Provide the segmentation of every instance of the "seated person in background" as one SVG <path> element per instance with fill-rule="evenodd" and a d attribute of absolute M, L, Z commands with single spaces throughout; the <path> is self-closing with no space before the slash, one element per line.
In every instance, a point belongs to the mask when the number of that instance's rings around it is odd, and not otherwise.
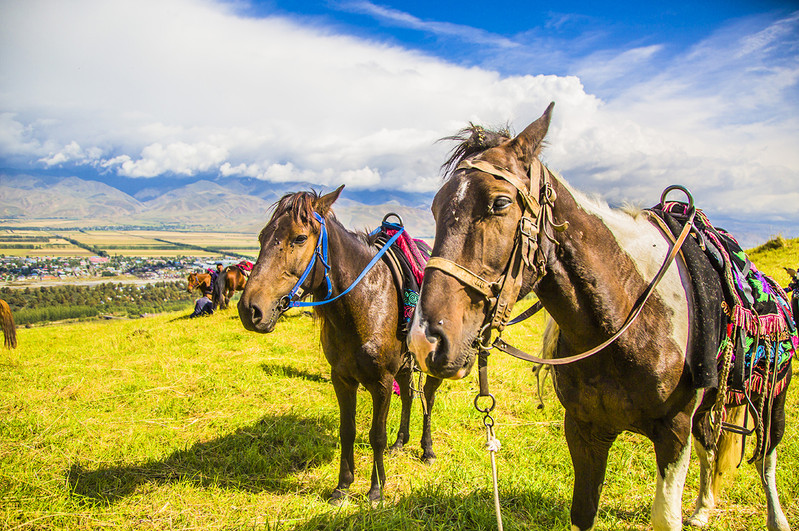
<path fill-rule="evenodd" d="M 202 297 L 196 300 L 194 312 L 188 317 L 193 318 L 200 316 L 213 314 L 214 310 L 213 307 L 213 303 L 210 297 L 210 291 L 204 291 Z"/>

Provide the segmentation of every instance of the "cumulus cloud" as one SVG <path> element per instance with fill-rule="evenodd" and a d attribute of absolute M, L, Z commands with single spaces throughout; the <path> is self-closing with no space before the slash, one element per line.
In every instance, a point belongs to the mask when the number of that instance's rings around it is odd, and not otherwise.
<path fill-rule="evenodd" d="M 242 4 L 210 0 L 30 0 L 5 5 L 0 52 L 0 159 L 45 167 L 83 165 L 124 176 L 146 178 L 166 174 L 191 176 L 199 173 L 372 189 L 385 188 L 430 192 L 440 185 L 438 169 L 449 146 L 435 142 L 471 121 L 491 125 L 511 123 L 518 132 L 541 113 L 550 101 L 557 101 L 545 159 L 574 185 L 614 201 L 629 200 L 652 203 L 666 185 L 678 182 L 693 188 L 712 209 L 730 213 L 745 202 L 752 215 L 780 216 L 799 222 L 791 193 L 799 167 L 796 87 L 799 76 L 796 42 L 799 14 L 779 20 L 760 18 L 738 21 L 678 54 L 659 44 L 593 52 L 569 59 L 572 75 L 502 75 L 489 67 L 461 66 L 412 50 L 344 35 L 318 24 L 310 25 L 282 16 L 253 17 L 237 10 Z M 424 20 L 366 2 L 339 5 L 409 28 L 482 46 L 484 64 L 502 60 L 528 59 L 542 50 L 535 35 L 499 36 L 463 26 Z M 558 50 L 558 42 L 546 41 L 546 50 Z M 602 87 L 601 96 L 585 88 Z"/>

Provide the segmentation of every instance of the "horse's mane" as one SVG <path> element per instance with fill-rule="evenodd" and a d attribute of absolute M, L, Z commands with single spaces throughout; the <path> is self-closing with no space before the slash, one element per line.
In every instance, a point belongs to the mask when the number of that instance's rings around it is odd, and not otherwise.
<path fill-rule="evenodd" d="M 450 152 L 448 159 L 442 164 L 441 169 L 445 177 L 449 176 L 459 163 L 465 159 L 494 147 L 498 146 L 513 138 L 508 124 L 498 129 L 488 129 L 482 126 L 470 123 L 469 126 L 462 129 L 455 135 L 442 138 L 438 141 L 454 141 L 459 142 Z"/>

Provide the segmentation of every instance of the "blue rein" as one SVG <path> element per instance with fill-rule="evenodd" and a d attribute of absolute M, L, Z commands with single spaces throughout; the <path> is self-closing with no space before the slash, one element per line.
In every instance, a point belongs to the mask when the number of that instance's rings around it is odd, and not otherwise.
<path fill-rule="evenodd" d="M 314 258 L 311 260 L 296 284 L 281 300 L 281 306 L 284 310 L 293 307 L 311 307 L 323 305 L 332 302 L 345 295 L 359 283 L 404 231 L 404 226 L 383 221 L 383 227 L 397 231 L 381 248 L 350 286 L 336 296 L 331 298 L 332 290 L 332 285 L 329 275 L 331 267 L 329 263 L 328 232 L 326 226 L 325 219 L 317 213 L 313 212 L 314 216 L 321 225 L 320 234 L 314 254 Z M 324 277 L 327 287 L 327 293 L 323 300 L 306 302 L 294 299 L 303 283 L 314 267 L 317 259 L 321 261 L 324 268 Z M 380 230 L 376 229 L 372 234 Z"/>

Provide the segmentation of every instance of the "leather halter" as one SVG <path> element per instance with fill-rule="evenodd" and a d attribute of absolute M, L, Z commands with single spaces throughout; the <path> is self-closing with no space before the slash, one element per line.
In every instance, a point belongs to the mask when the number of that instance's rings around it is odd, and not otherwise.
<path fill-rule="evenodd" d="M 518 177 L 507 170 L 480 159 L 462 161 L 455 170 L 478 170 L 509 182 L 518 190 L 524 206 L 524 211 L 516 232 L 514 246 L 503 278 L 497 282 L 490 282 L 451 260 L 441 257 L 431 257 L 427 265 L 451 275 L 464 284 L 484 295 L 491 308 L 475 341 L 480 353 L 481 374 L 480 383 L 482 396 L 488 396 L 484 372 L 486 363 L 485 356 L 491 348 L 495 348 L 515 357 L 536 363 L 551 365 L 562 365 L 575 362 L 589 357 L 604 349 L 624 333 L 635 320 L 681 248 L 693 226 L 694 209 L 693 198 L 687 189 L 678 185 L 669 186 L 661 195 L 661 204 L 670 190 L 676 189 L 685 193 L 689 200 L 689 217 L 683 229 L 654 278 L 632 308 L 621 328 L 609 338 L 590 350 L 564 358 L 546 359 L 528 354 L 504 342 L 499 335 L 490 344 L 491 330 L 496 329 L 500 334 L 507 324 L 522 284 L 522 264 L 535 268 L 536 280 L 546 273 L 546 258 L 540 246 L 542 236 L 558 244 L 546 231 L 548 226 L 561 233 L 568 228 L 568 221 L 558 225 L 553 222 L 552 210 L 556 195 L 549 181 L 550 171 L 535 158 L 530 168 L 530 191 Z M 534 168 L 539 168 L 541 184 L 537 200 L 532 195 Z M 527 314 L 532 315 L 533 311 L 528 310 Z"/>

